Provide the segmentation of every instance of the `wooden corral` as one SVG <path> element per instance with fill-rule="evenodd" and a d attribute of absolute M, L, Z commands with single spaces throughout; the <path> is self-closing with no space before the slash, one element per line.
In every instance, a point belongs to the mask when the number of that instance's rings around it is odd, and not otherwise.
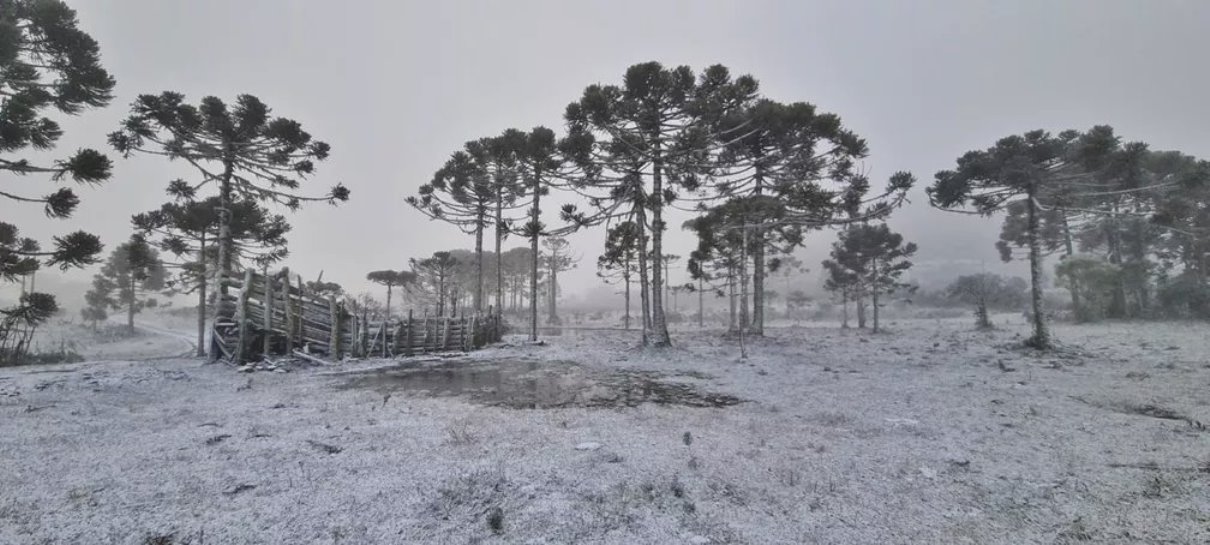
<path fill-rule="evenodd" d="M 471 351 L 502 339 L 504 325 L 499 314 L 490 310 L 487 314 L 452 317 L 416 315 L 409 311 L 406 318 L 372 322 L 364 316 L 354 316 L 335 298 L 308 293 L 300 276 L 292 282 L 287 271 L 266 275 L 247 269 L 238 278 L 229 274 L 221 280 L 228 286 L 228 294 L 220 299 L 218 311 L 212 325 L 211 358 L 240 363 L 276 355 L 304 355 L 338 362 L 343 356 L 364 357 L 384 357 L 407 356 L 432 352 Z"/>

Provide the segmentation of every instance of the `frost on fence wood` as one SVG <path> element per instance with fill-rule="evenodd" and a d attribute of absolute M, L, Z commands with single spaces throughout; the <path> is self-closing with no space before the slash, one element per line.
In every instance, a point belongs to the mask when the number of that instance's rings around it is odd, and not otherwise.
<path fill-rule="evenodd" d="M 211 357 L 237 363 L 300 351 L 335 361 L 346 355 L 358 357 L 391 357 L 450 351 L 470 351 L 502 339 L 503 324 L 499 314 L 491 311 L 484 315 L 450 317 L 425 315 L 417 318 L 410 310 L 406 318 L 377 321 L 350 314 L 339 300 L 306 293 L 301 277 L 292 282 L 287 270 L 266 276 L 250 269 L 236 275 L 225 275 L 222 280 L 230 289 L 229 294 L 219 301 L 220 308 L 212 325 Z"/>

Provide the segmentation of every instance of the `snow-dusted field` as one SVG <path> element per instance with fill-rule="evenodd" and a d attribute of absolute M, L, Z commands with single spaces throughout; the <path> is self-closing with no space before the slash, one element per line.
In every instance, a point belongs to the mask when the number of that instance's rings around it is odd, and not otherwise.
<path fill-rule="evenodd" d="M 626 333 L 583 333 L 555 338 L 545 347 L 514 345 L 477 352 L 466 362 L 428 362 L 454 373 L 457 366 L 528 365 L 545 378 L 510 377 L 522 391 L 562 387 L 549 376 L 571 361 L 569 385 L 624 372 L 704 393 L 729 394 L 745 402 L 721 408 L 649 403 L 608 407 L 615 394 L 599 385 L 572 396 L 564 408 L 516 409 L 490 405 L 491 395 L 432 395 L 347 373 L 385 363 L 361 362 L 282 373 L 239 373 L 228 367 L 177 359 L 0 369 L 0 543 L 356 544 L 369 543 L 976 543 L 1210 543 L 1210 406 L 1210 329 L 1204 324 L 1156 323 L 1057 327 L 1065 351 L 1040 357 L 1011 347 L 1025 330 L 1017 323 L 989 335 L 970 331 L 966 320 L 894 322 L 889 333 L 874 335 L 827 326 L 778 329 L 750 345 L 751 358 L 739 362 L 737 345 L 714 334 L 681 334 L 670 352 L 640 353 Z M 487 381 L 481 392 L 502 387 Z"/>

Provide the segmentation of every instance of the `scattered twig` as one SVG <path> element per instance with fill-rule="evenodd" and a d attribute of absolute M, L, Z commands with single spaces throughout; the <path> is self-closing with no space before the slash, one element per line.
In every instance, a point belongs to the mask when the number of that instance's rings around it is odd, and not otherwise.
<path fill-rule="evenodd" d="M 333 445 L 312 440 L 308 440 L 307 443 L 313 447 L 328 454 L 337 454 L 343 451 L 343 448 Z"/>
<path fill-rule="evenodd" d="M 232 496 L 250 490 L 254 489 L 258 486 L 252 484 L 242 483 L 224 491 L 224 495 Z"/>
<path fill-rule="evenodd" d="M 219 444 L 232 436 L 229 434 L 221 434 L 219 435 L 213 436 L 205 440 L 205 444 L 208 446 L 213 446 Z"/>

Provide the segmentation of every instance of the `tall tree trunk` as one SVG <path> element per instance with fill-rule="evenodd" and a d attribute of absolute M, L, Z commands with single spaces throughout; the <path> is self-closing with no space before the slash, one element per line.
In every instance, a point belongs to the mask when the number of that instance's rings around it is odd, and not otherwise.
<path fill-rule="evenodd" d="M 733 263 L 728 263 L 727 281 L 729 305 L 729 315 L 728 332 L 737 332 L 737 291 L 735 288 L 736 280 L 735 267 Z"/>
<path fill-rule="evenodd" d="M 740 286 L 741 290 L 740 301 L 740 309 L 739 332 L 741 339 L 750 326 L 749 301 L 749 277 L 747 264 L 748 260 L 749 233 L 745 222 L 741 232 L 741 245 L 739 267 Z"/>
<path fill-rule="evenodd" d="M 658 347 L 664 347 L 671 346 L 671 339 L 668 330 L 661 292 L 664 282 L 660 264 L 664 262 L 662 243 L 662 237 L 665 226 L 662 217 L 664 204 L 663 185 L 663 164 L 661 144 L 657 133 L 653 149 L 654 154 L 652 159 L 653 189 L 652 193 L 649 197 L 653 204 L 652 209 L 652 249 L 654 265 L 652 279 L 652 334 L 651 345 Z"/>
<path fill-rule="evenodd" d="M 762 219 L 759 215 L 755 220 L 751 252 L 753 260 L 753 313 L 750 334 L 762 336 L 765 319 L 765 269 L 766 247 Z M 754 194 L 759 198 L 763 192 L 764 167 L 758 164 L 756 168 L 754 178 Z M 758 163 L 761 158 L 757 157 Z"/>
<path fill-rule="evenodd" d="M 129 289 L 129 296 L 127 310 L 127 327 L 130 334 L 135 332 L 134 320 L 135 312 L 135 306 L 137 301 L 136 282 L 135 274 L 131 271 L 130 278 L 128 289 Z"/>
<path fill-rule="evenodd" d="M 198 265 L 198 299 L 197 322 L 197 337 L 196 356 L 203 358 L 206 354 L 205 335 L 207 311 L 207 287 L 208 281 L 206 269 L 206 259 L 205 255 L 206 247 L 206 234 L 204 228 L 199 238 Z"/>
<path fill-rule="evenodd" d="M 646 223 L 646 214 L 642 204 L 637 204 L 635 210 L 637 231 L 637 237 L 639 244 L 638 260 L 639 264 L 640 301 L 642 317 L 642 324 L 641 345 L 646 346 L 651 342 L 652 328 L 651 300 L 650 296 L 651 286 L 649 275 L 648 237 Z"/>
<path fill-rule="evenodd" d="M 749 234 L 745 223 L 741 231 L 741 244 L 739 266 L 740 297 L 739 302 L 739 329 L 741 334 L 749 328 L 751 324 L 751 315 L 749 311 L 749 295 L 748 250 L 747 246 Z"/>
<path fill-rule="evenodd" d="M 866 328 L 866 311 L 864 290 L 857 288 L 855 296 L 855 305 L 859 330 Z"/>
<path fill-rule="evenodd" d="M 218 259 L 216 274 L 217 290 L 218 297 L 213 310 L 213 322 L 217 323 L 229 292 L 228 286 L 225 277 L 232 272 L 233 251 L 230 227 L 231 220 L 232 194 L 231 180 L 234 174 L 234 163 L 230 160 L 224 160 L 224 170 L 220 183 Z M 218 340 L 212 337 L 209 361 L 216 361 L 221 357 L 222 353 L 218 346 Z"/>
<path fill-rule="evenodd" d="M 879 322 L 879 284 L 878 263 L 876 258 L 871 259 L 872 269 L 871 293 L 873 317 L 873 332 L 878 334 L 880 325 Z"/>
<path fill-rule="evenodd" d="M 624 327 L 626 330 L 630 330 L 631 318 L 631 259 L 628 254 L 624 254 L 623 267 L 622 271 L 625 288 L 625 304 Z"/>
<path fill-rule="evenodd" d="M 530 286 L 530 341 L 535 343 L 538 339 L 538 313 L 537 304 L 539 261 L 540 217 L 541 174 L 539 169 L 535 169 L 531 190 L 533 202 L 530 213 L 531 263 Z"/>
<path fill-rule="evenodd" d="M 483 231 L 485 227 L 482 215 L 477 220 L 475 232 L 475 252 L 476 260 L 475 289 L 473 293 L 473 301 L 474 309 L 477 313 L 482 310 L 484 296 L 483 259 Z"/>
<path fill-rule="evenodd" d="M 503 312 L 504 308 L 504 289 L 503 272 L 502 249 L 502 242 L 505 232 L 505 228 L 503 220 L 502 203 L 503 197 L 498 190 L 497 198 L 496 217 L 495 244 L 496 264 L 496 285 L 495 312 Z"/>
<path fill-rule="evenodd" d="M 1027 230 L 1029 249 L 1031 292 L 1031 301 L 1033 313 L 1033 335 L 1026 343 L 1038 349 L 1048 349 L 1051 345 L 1049 333 L 1047 328 L 1043 311 L 1042 272 L 1042 265 L 1041 244 L 1039 234 L 1039 218 L 1035 196 L 1036 188 L 1031 184 L 1027 193 Z"/>
<path fill-rule="evenodd" d="M 560 320 L 557 314 L 557 298 L 558 286 L 557 282 L 558 262 L 557 250 L 552 249 L 549 259 L 548 299 L 547 304 L 548 317 L 547 322 L 550 325 L 558 325 Z"/>
<path fill-rule="evenodd" d="M 384 322 L 389 322 L 391 315 L 391 303 L 392 299 L 393 285 L 388 283 L 387 285 L 388 291 L 386 301 Z"/>

